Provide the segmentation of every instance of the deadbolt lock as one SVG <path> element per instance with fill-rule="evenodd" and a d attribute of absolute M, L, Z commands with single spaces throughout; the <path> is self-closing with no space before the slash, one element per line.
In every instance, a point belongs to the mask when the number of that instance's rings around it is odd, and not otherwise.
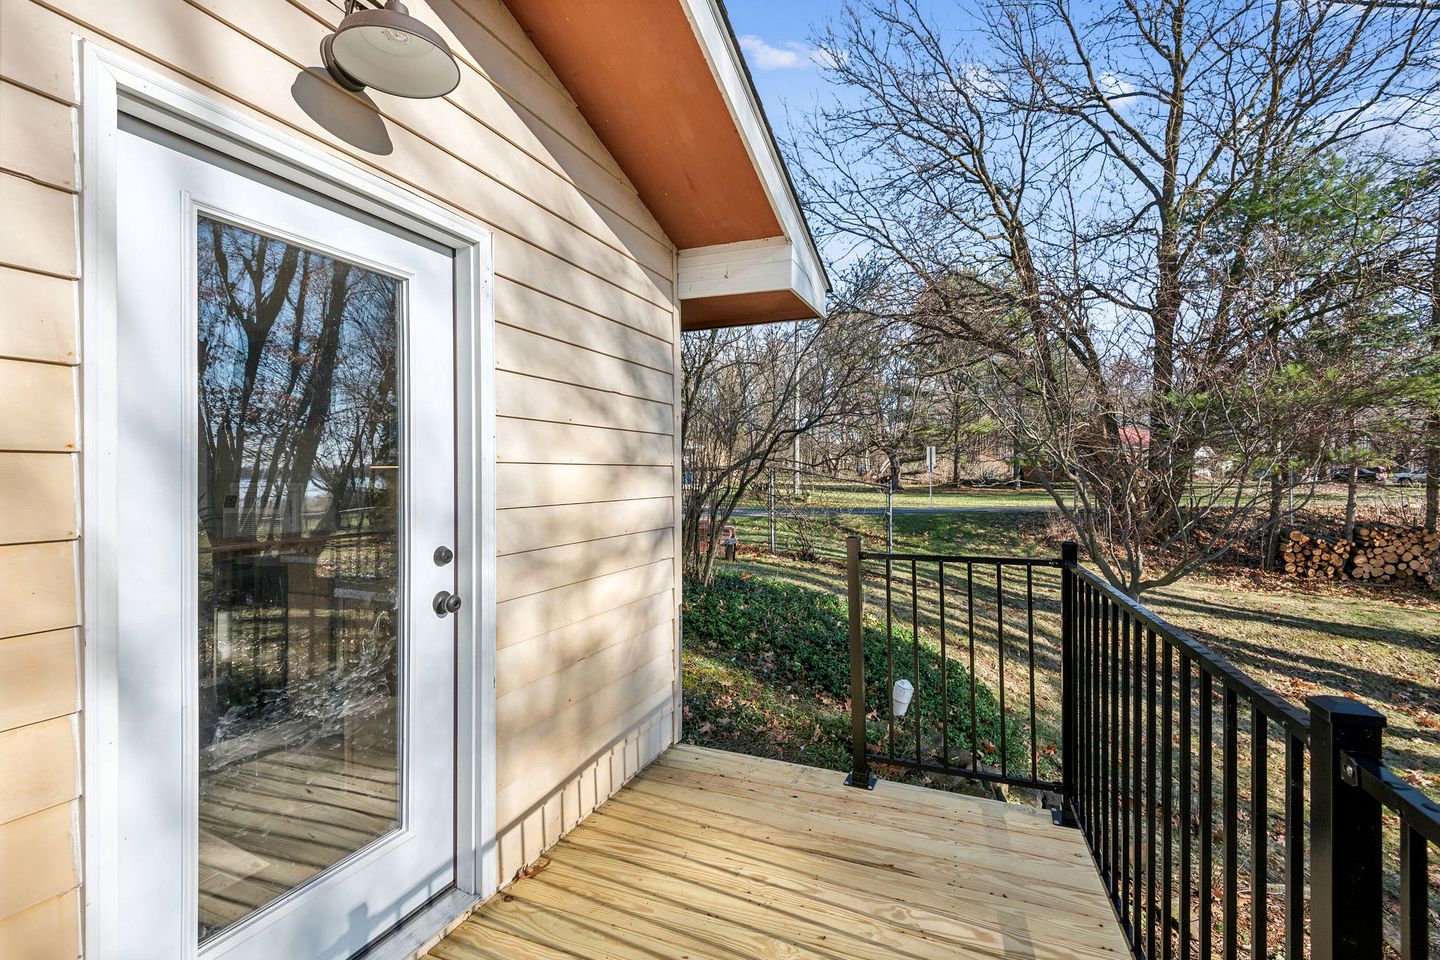
<path fill-rule="evenodd" d="M 449 547 L 441 545 L 434 550 L 433 558 L 436 565 L 442 567 L 448 565 L 454 558 L 454 552 Z"/>

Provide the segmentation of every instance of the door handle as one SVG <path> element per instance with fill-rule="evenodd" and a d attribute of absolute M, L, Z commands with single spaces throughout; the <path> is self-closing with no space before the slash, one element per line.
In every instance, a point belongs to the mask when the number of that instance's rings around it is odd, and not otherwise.
<path fill-rule="evenodd" d="M 457 612 L 462 607 L 462 601 L 460 597 L 447 591 L 442 590 L 435 595 L 432 602 L 432 606 L 437 616 L 443 618 L 450 614 Z"/>

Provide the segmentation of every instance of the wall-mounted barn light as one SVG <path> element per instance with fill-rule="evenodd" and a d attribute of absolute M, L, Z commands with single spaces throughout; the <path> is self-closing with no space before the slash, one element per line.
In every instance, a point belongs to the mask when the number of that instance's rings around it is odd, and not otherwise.
<path fill-rule="evenodd" d="M 343 87 L 356 92 L 371 87 L 389 94 L 410 98 L 434 98 L 447 94 L 459 84 L 460 71 L 444 40 L 435 30 L 411 16 L 401 0 L 389 0 L 380 8 L 356 9 L 357 0 L 347 0 L 346 15 L 335 32 L 326 36 L 321 45 L 322 61 L 330 76 Z"/>

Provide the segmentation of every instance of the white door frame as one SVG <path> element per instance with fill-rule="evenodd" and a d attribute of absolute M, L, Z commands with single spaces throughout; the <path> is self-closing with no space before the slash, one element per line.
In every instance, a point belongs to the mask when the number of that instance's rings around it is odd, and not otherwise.
<path fill-rule="evenodd" d="M 494 892 L 498 882 L 495 794 L 495 395 L 493 317 L 493 244 L 490 230 L 310 144 L 260 124 L 227 104 L 136 66 L 91 41 L 77 40 L 81 74 L 82 274 L 81 297 L 81 536 L 83 671 L 83 762 L 82 827 L 85 955 L 93 960 L 110 957 L 122 923 L 116 912 L 119 825 L 116 821 L 118 699 L 116 630 L 118 546 L 115 540 L 116 366 L 116 147 L 120 114 L 132 116 L 328 196 L 455 250 L 457 493 L 456 591 L 467 601 L 457 614 L 456 763 L 456 871 L 458 896 L 444 905 L 453 914 Z"/>

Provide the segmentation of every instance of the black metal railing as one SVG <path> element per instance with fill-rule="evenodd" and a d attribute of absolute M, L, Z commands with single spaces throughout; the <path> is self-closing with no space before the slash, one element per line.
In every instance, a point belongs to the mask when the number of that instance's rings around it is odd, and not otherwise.
<path fill-rule="evenodd" d="M 1053 790 L 1063 799 L 1055 819 L 1081 829 L 1135 957 L 1194 960 L 1283 957 L 1322 960 L 1427 960 L 1435 937 L 1431 847 L 1440 843 L 1440 807 L 1380 762 L 1384 716 L 1354 700 L 1311 696 L 1307 714 L 1079 564 L 1075 545 L 1064 543 L 1059 560 L 863 553 L 854 537 L 849 542 L 853 747 L 851 785 L 873 785 L 871 763 Z M 919 677 L 922 643 L 944 664 L 958 658 L 976 684 L 975 631 L 964 629 L 955 654 L 947 652 L 946 566 L 958 567 L 967 628 L 977 613 L 975 570 L 993 570 L 988 639 L 997 653 L 985 681 L 997 684 L 998 731 L 1010 731 L 1014 704 L 1005 702 L 1017 668 L 1031 693 L 1015 720 L 1032 753 L 1029 770 L 995 769 L 982 768 L 973 750 L 970 764 L 949 763 L 950 717 L 974 716 L 981 688 L 953 703 L 947 683 L 925 692 L 939 711 L 914 709 L 912 738 L 894 736 L 898 725 L 888 695 L 896 679 L 896 653 L 908 645 L 910 676 Z M 1024 651 L 1019 663 L 1006 656 L 1006 570 L 1023 567 Z M 1036 610 L 1059 612 L 1058 651 L 1051 664 L 1035 657 Z M 1059 745 L 1051 757 L 1059 782 L 1047 781 L 1033 757 L 1048 733 Z M 877 579 L 885 597 L 866 632 L 864 586 Z M 940 723 L 941 760 L 925 756 L 923 729 Z M 1050 711 L 1035 690 L 1058 689 L 1058 709 Z M 1398 825 L 1398 847 L 1382 822 L 1387 812 Z M 909 628 L 895 634 L 897 596 Z M 965 743 L 978 743 L 973 723 Z"/>
<path fill-rule="evenodd" d="M 870 764 L 1051 792 L 1057 803 L 1064 789 L 1060 768 L 1060 690 L 1047 688 L 1043 678 L 1060 678 L 1059 608 L 1043 601 L 1056 596 L 1060 560 L 861 551 L 859 538 L 847 537 L 851 635 L 853 772 L 859 785 L 871 783 Z M 863 621 L 862 580 L 873 583 L 881 606 L 868 635 Z M 910 684 L 908 704 L 896 684 Z"/>

